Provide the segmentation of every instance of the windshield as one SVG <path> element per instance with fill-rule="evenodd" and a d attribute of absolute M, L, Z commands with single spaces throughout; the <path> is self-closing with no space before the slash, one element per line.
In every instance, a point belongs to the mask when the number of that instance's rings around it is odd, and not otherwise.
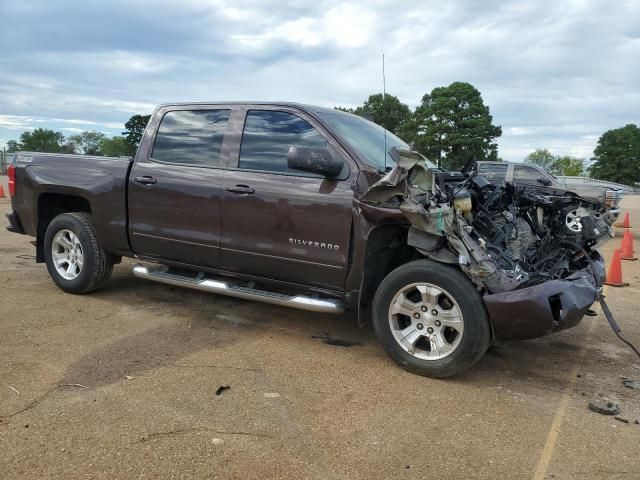
<path fill-rule="evenodd" d="M 335 111 L 326 110 L 319 112 L 319 115 L 334 128 L 351 145 L 356 149 L 367 163 L 381 171 L 385 171 L 385 167 L 393 167 L 394 163 L 388 152 L 394 147 L 408 149 L 410 148 L 408 144 L 390 132 L 386 130 L 386 155 L 385 151 L 385 129 L 374 123 L 359 116 L 335 110 Z M 427 160 L 428 167 L 436 166 Z"/>

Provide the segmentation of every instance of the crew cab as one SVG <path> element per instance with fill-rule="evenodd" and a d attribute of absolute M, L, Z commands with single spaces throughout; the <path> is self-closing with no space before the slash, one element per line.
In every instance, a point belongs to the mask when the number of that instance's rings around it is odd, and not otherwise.
<path fill-rule="evenodd" d="M 404 368 L 423 375 L 442 377 L 458 374 L 478 361 L 493 341 L 533 338 L 577 324 L 593 302 L 605 268 L 596 248 L 602 233 L 598 218 L 583 216 L 580 249 L 567 242 L 559 231 L 554 198 L 521 191 L 514 186 L 494 187 L 482 177 L 442 171 L 409 148 L 402 140 L 366 119 L 336 110 L 290 103 L 199 103 L 162 105 L 153 112 L 134 159 L 25 152 L 18 153 L 8 175 L 12 209 L 8 214 L 9 230 L 35 237 L 36 262 L 45 262 L 52 280 L 65 292 L 81 294 L 97 290 L 109 280 L 114 265 L 126 256 L 140 260 L 132 269 L 136 276 L 154 281 L 317 312 L 334 313 L 351 310 L 361 326 L 372 320 L 378 339 L 389 355 Z"/>

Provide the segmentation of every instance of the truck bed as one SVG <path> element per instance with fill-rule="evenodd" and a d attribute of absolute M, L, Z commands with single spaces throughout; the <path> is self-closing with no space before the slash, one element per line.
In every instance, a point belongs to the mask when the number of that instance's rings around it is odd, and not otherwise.
<path fill-rule="evenodd" d="M 69 202 L 69 196 L 81 206 L 88 209 L 94 218 L 100 240 L 104 247 L 114 253 L 125 253 L 130 250 L 127 233 L 127 217 L 126 198 L 128 175 L 132 162 L 131 157 L 110 157 L 69 154 L 56 154 L 33 152 L 18 152 L 16 156 L 16 178 L 18 187 L 15 196 L 12 200 L 13 209 L 23 233 L 33 236 L 42 235 L 43 212 L 49 211 L 53 214 L 62 202 Z"/>

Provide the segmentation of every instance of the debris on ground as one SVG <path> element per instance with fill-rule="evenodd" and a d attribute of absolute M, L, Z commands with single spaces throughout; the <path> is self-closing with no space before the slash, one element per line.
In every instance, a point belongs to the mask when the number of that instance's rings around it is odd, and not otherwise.
<path fill-rule="evenodd" d="M 620 412 L 620 408 L 618 404 L 610 400 L 592 400 L 588 405 L 589 410 L 604 415 L 616 415 Z"/>
<path fill-rule="evenodd" d="M 639 390 L 640 390 L 640 382 L 627 379 L 623 379 L 622 384 L 628 388 Z"/>
<path fill-rule="evenodd" d="M 628 424 L 629 422 L 629 420 L 625 418 L 618 416 L 614 416 L 614 419 L 620 421 L 620 422 Z"/>
<path fill-rule="evenodd" d="M 223 385 L 219 386 L 215 393 L 215 394 L 219 396 L 220 395 L 225 391 L 230 389 L 230 386 L 228 385 Z"/>
<path fill-rule="evenodd" d="M 361 342 L 350 341 L 332 337 L 328 334 L 324 332 L 318 332 L 317 334 L 313 334 L 311 337 L 315 339 L 320 339 L 326 344 L 330 345 L 346 347 L 357 346 L 361 346 Z"/>
<path fill-rule="evenodd" d="M 136 378 L 135 376 L 125 375 L 126 380 L 132 380 Z"/>
<path fill-rule="evenodd" d="M 267 398 L 276 398 L 280 397 L 280 394 L 275 392 L 264 392 L 263 395 Z"/>

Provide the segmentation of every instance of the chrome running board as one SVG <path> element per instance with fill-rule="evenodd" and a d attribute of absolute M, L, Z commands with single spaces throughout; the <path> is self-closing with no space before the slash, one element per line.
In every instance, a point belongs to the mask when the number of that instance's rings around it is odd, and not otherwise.
<path fill-rule="evenodd" d="M 132 271 L 136 277 L 142 278 L 170 285 L 184 287 L 202 291 L 224 295 L 242 299 L 253 300 L 271 304 L 285 306 L 308 311 L 327 313 L 341 313 L 345 310 L 343 303 L 337 299 L 323 299 L 300 295 L 294 296 L 252 288 L 247 286 L 234 285 L 225 280 L 207 278 L 203 272 L 194 277 L 182 276 L 169 272 L 167 267 L 149 268 L 140 264 L 135 264 Z"/>

